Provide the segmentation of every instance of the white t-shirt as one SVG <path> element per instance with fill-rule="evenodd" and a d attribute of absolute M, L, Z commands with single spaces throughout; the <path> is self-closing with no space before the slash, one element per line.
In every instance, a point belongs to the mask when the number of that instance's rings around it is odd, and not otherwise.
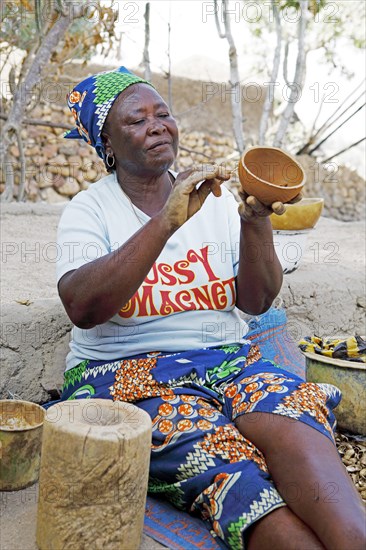
<path fill-rule="evenodd" d="M 236 309 L 235 277 L 238 270 L 240 222 L 235 199 L 229 190 L 222 186 L 222 196 L 218 198 L 210 194 L 200 211 L 178 229 L 168 241 L 146 278 L 136 293 L 122 309 L 107 322 L 90 329 L 73 328 L 66 369 L 70 369 L 85 359 L 109 361 L 151 351 L 180 351 L 244 341 L 248 328 Z M 68 272 L 115 250 L 123 244 L 149 220 L 149 216 L 134 206 L 134 212 L 131 203 L 122 191 L 114 173 L 101 179 L 87 190 L 77 194 L 66 207 L 61 218 L 58 231 L 58 243 L 61 248 L 60 258 L 57 264 L 57 281 Z"/>

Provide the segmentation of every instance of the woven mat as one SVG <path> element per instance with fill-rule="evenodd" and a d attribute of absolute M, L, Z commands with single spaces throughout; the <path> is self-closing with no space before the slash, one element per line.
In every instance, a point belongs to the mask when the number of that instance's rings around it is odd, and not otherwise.
<path fill-rule="evenodd" d="M 227 547 L 218 539 L 214 539 L 203 521 L 173 507 L 170 503 L 148 496 L 147 498 L 144 529 L 144 533 L 163 545 L 174 550 L 191 550 L 195 548 L 202 550 L 219 550 Z"/>

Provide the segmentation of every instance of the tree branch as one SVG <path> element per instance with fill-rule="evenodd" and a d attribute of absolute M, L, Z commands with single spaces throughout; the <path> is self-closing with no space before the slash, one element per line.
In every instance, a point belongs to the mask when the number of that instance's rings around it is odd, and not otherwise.
<path fill-rule="evenodd" d="M 214 12 L 216 27 L 220 38 L 226 38 L 226 33 L 221 31 L 220 23 L 218 15 L 218 5 L 217 0 L 214 0 Z"/>
<path fill-rule="evenodd" d="M 212 160 L 212 156 L 210 156 L 202 152 L 200 152 L 196 150 L 192 150 L 188 148 L 181 145 L 179 145 L 179 149 L 190 153 L 192 154 L 204 156 L 204 157 L 209 159 Z"/>
<path fill-rule="evenodd" d="M 315 140 L 315 138 L 323 134 L 327 130 L 338 120 L 349 110 L 359 101 L 365 93 L 364 91 L 347 107 L 333 120 L 332 120 L 335 115 L 341 108 L 344 104 L 353 94 L 355 90 L 341 103 L 341 104 L 332 114 L 322 125 L 317 131 L 313 137 L 313 143 Z"/>
<path fill-rule="evenodd" d="M 9 48 L 5 55 L 5 57 L 3 61 L 2 65 L 0 69 L 0 76 L 4 68 L 7 64 L 10 56 L 13 50 L 10 48 Z M 0 8 L 1 10 L 1 6 Z"/>
<path fill-rule="evenodd" d="M 339 125 L 336 128 L 314 147 L 310 150 L 308 154 L 310 155 L 316 150 L 337 131 L 356 114 L 366 105 L 366 103 L 364 103 L 345 120 Z"/>
<path fill-rule="evenodd" d="M 145 80 L 151 81 L 151 75 L 150 62 L 149 53 L 150 31 L 150 2 L 147 2 L 146 4 L 144 16 L 145 22 L 145 38 L 143 56 L 144 76 Z"/>
<path fill-rule="evenodd" d="M 298 90 L 302 88 L 304 71 L 305 71 L 306 58 L 305 41 L 305 35 L 307 20 L 307 13 L 309 0 L 300 0 L 301 15 L 298 28 L 298 52 L 294 80 L 293 84 L 289 86 L 291 90 L 287 105 L 282 115 L 277 133 L 274 142 L 274 146 L 281 147 L 286 131 L 295 109 L 296 98 L 298 94 Z"/>
<path fill-rule="evenodd" d="M 228 42 L 229 46 L 230 78 L 229 82 L 231 90 L 230 94 L 233 130 L 234 135 L 238 150 L 241 154 L 245 147 L 243 134 L 242 119 L 242 107 L 240 81 L 238 67 L 238 59 L 235 45 L 231 31 L 230 16 L 227 12 L 227 0 L 222 0 L 223 19 L 225 31 L 224 35 L 221 31 L 217 13 L 217 1 L 215 0 L 215 18 L 217 28 L 220 38 L 226 38 Z"/>
<path fill-rule="evenodd" d="M 288 78 L 288 63 L 289 45 L 289 41 L 287 40 L 285 44 L 284 58 L 283 67 L 283 77 L 285 82 L 288 87 L 290 87 L 290 84 Z"/>
<path fill-rule="evenodd" d="M 32 92 L 35 85 L 39 80 L 43 69 L 49 61 L 52 53 L 63 36 L 67 29 L 71 21 L 69 16 L 65 17 L 61 16 L 47 34 L 31 64 L 28 72 L 24 79 L 24 83 L 19 86 L 14 97 L 13 107 L 10 113 L 9 117 L 11 121 L 20 119 L 24 111 L 26 100 Z"/>
<path fill-rule="evenodd" d="M 335 157 L 340 155 L 341 154 L 358 145 L 364 141 L 366 140 L 366 136 L 361 139 L 347 147 L 327 158 L 326 160 L 322 161 L 323 164 L 327 163 Z"/>
<path fill-rule="evenodd" d="M 24 151 L 23 142 L 21 137 L 19 128 L 15 128 L 15 133 L 17 141 L 19 153 L 19 158 L 21 170 L 20 173 L 20 180 L 18 190 L 18 197 L 17 199 L 19 203 L 23 200 L 26 181 L 25 182 L 26 170 L 26 160 Z"/>
<path fill-rule="evenodd" d="M 14 168 L 9 156 L 8 151 L 5 151 L 4 156 L 4 164 L 3 164 L 5 171 L 5 188 L 4 192 L 0 196 L 0 202 L 10 202 L 13 200 L 14 178 Z"/>
<path fill-rule="evenodd" d="M 318 114 L 314 122 L 310 136 L 307 142 L 296 154 L 306 154 L 310 146 L 313 145 L 317 137 L 319 137 L 323 134 L 338 120 L 351 108 L 358 102 L 365 93 L 364 91 L 341 113 L 331 122 L 329 122 L 339 110 L 344 103 L 353 95 L 354 91 L 353 91 L 332 114 L 322 125 L 314 134 L 315 125 L 320 113 L 324 100 L 325 96 L 323 96 L 319 110 Z"/>
<path fill-rule="evenodd" d="M 22 119 L 21 124 L 27 125 L 31 125 L 42 126 L 53 128 L 58 128 L 68 130 L 70 130 L 74 128 L 74 126 L 67 124 L 60 123 L 56 123 L 45 121 L 41 119 L 31 119 L 26 118 Z M 2 113 L 0 113 L 0 119 L 5 120 L 7 120 L 8 117 Z"/>
<path fill-rule="evenodd" d="M 271 0 L 273 11 L 275 17 L 277 40 L 273 61 L 273 63 L 269 86 L 266 90 L 262 114 L 259 127 L 259 145 L 263 145 L 265 142 L 265 137 L 268 126 L 268 122 L 272 105 L 274 100 L 274 92 L 280 64 L 282 36 L 281 21 L 278 9 L 276 5 L 275 0 Z"/>
<path fill-rule="evenodd" d="M 170 53 L 171 35 L 171 26 L 169 21 L 168 24 L 168 48 L 167 52 L 168 62 L 168 71 L 167 75 L 168 81 L 168 105 L 171 113 L 173 113 L 172 87 L 171 68 L 171 57 Z"/>
<path fill-rule="evenodd" d="M 1 152 L 1 160 L 7 157 L 7 151 L 11 141 L 12 135 L 16 134 L 16 129 L 20 127 L 25 111 L 28 97 L 31 97 L 34 86 L 39 81 L 44 68 L 50 60 L 52 54 L 63 37 L 73 19 L 80 17 L 83 13 L 83 5 L 75 6 L 73 0 L 64 0 L 69 9 L 66 15 L 62 12 L 58 13 L 57 19 L 45 35 L 24 77 L 23 81 L 19 83 L 13 99 L 13 103 L 6 122 L 2 130 L 3 144 L 3 148 Z M 58 5 L 62 7 L 62 4 L 58 1 Z M 5 192 L 5 197 L 9 194 Z"/>

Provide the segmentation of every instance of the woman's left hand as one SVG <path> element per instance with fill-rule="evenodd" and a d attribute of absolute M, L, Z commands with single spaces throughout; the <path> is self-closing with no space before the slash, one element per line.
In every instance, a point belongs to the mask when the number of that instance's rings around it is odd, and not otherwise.
<path fill-rule="evenodd" d="M 281 216 L 286 210 L 285 204 L 279 201 L 275 202 L 270 206 L 268 206 L 259 201 L 255 196 L 249 195 L 243 191 L 239 191 L 239 195 L 242 201 L 239 205 L 238 211 L 242 219 L 246 222 L 254 222 L 261 218 L 265 218 L 274 213 Z M 302 195 L 300 192 L 295 198 L 288 202 L 288 204 L 296 203 L 302 199 Z"/>

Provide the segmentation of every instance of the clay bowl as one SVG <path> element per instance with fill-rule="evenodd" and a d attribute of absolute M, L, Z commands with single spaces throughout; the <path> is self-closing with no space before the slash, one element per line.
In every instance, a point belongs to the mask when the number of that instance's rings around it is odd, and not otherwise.
<path fill-rule="evenodd" d="M 304 230 L 313 228 L 319 219 L 323 208 L 324 202 L 324 198 L 305 198 L 294 204 L 290 204 L 286 206 L 286 212 L 282 215 L 271 214 L 270 218 L 274 230 Z"/>
<path fill-rule="evenodd" d="M 239 162 L 238 172 L 241 185 L 244 191 L 249 194 L 254 196 L 264 204 L 270 205 L 274 202 L 279 201 L 286 203 L 298 195 L 305 183 L 306 177 L 301 165 L 289 154 L 278 148 L 272 147 L 257 146 L 249 149 L 244 152 Z"/>
<path fill-rule="evenodd" d="M 366 390 L 366 364 L 323 356 L 318 354 L 303 352 L 306 358 L 306 378 L 308 382 L 323 383 L 328 383 L 336 386 L 342 391 L 342 399 L 340 403 L 334 410 L 339 428 L 354 433 L 366 436 L 366 401 L 363 397 Z"/>

